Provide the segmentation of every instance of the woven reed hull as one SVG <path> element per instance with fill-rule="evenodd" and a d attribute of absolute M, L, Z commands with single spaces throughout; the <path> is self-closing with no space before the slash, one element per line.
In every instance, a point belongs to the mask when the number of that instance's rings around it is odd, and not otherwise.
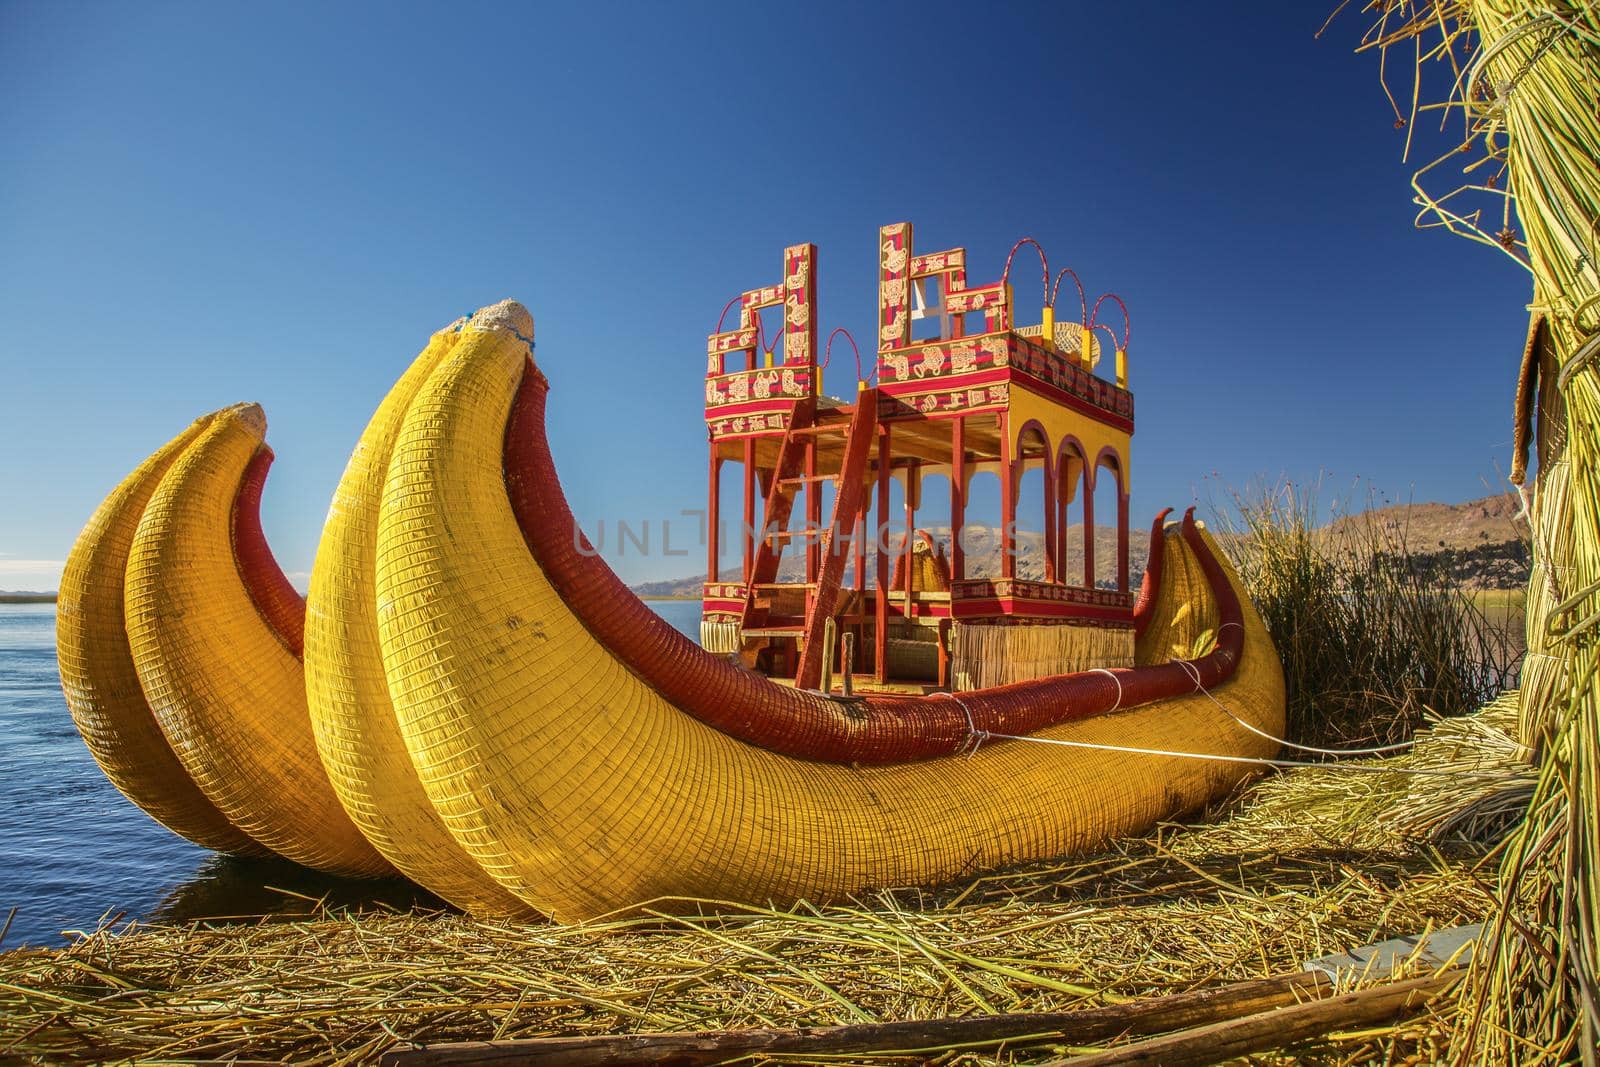
<path fill-rule="evenodd" d="M 236 537 L 235 506 L 253 466 L 263 473 L 265 419 L 256 405 L 241 405 L 219 413 L 162 478 L 141 517 L 129 555 L 125 580 L 125 621 L 133 659 L 144 694 L 180 762 L 200 791 L 239 829 L 282 856 L 311 867 L 343 874 L 384 874 L 391 870 L 346 816 L 327 779 L 312 737 L 301 665 L 295 646 L 298 617 L 275 629 L 268 616 L 287 609 L 286 599 L 296 600 L 273 563 L 275 595 L 253 597 L 242 568 L 247 565 Z"/>
<path fill-rule="evenodd" d="M 414 398 L 396 442 L 380 512 L 376 569 L 380 643 L 390 697 L 422 788 L 465 854 L 526 904 L 561 920 L 587 917 L 668 895 L 756 901 L 830 898 L 875 885 L 939 882 L 967 871 L 1090 849 L 1215 798 L 1249 772 L 1235 764 L 1011 742 L 986 744 L 978 753 L 869 767 L 791 757 L 742 741 L 675 706 L 587 628 L 536 561 L 508 500 L 503 453 L 507 423 L 528 351 L 508 330 L 469 330 Z M 1049 726 L 1036 736 L 1088 743 L 1246 756 L 1270 756 L 1275 746 L 1245 731 L 1202 694 Z M 1283 677 L 1263 626 L 1245 600 L 1238 668 L 1214 694 L 1235 713 L 1271 734 L 1283 731 Z M 1185 539 L 1169 536 L 1161 599 L 1211 596 L 1200 559 Z M 1206 609 L 1170 609 L 1149 626 L 1139 644 L 1140 659 L 1202 637 L 1195 625 Z M 1238 579 L 1222 565 L 1235 597 Z"/>
<path fill-rule="evenodd" d="M 125 796 L 168 829 L 202 847 L 243 855 L 270 855 L 270 851 L 236 828 L 193 782 L 169 744 L 140 686 L 127 636 L 124 617 L 124 577 L 131 545 L 145 507 L 168 470 L 213 420 L 207 414 L 140 465 L 107 498 L 90 519 L 68 557 L 61 582 L 56 615 L 57 654 L 65 698 L 79 732 L 104 773 Z"/>
<path fill-rule="evenodd" d="M 418 389 L 456 343 L 460 323 L 437 333 L 386 397 L 359 440 L 335 493 L 313 567 L 306 612 L 305 669 L 307 699 L 318 752 L 336 795 L 361 833 L 397 870 L 454 905 L 479 913 L 514 914 L 527 909 L 465 855 L 424 793 L 397 724 L 385 681 L 379 644 L 375 576 L 378 510 L 396 435 Z"/>

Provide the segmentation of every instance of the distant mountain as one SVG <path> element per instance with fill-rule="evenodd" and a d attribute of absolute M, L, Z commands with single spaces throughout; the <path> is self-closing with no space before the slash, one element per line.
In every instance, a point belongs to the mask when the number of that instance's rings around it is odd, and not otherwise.
<path fill-rule="evenodd" d="M 1396 505 L 1337 519 L 1325 528 L 1332 535 L 1348 534 L 1359 539 L 1368 520 L 1376 520 L 1377 531 L 1390 546 L 1402 545 L 1422 564 L 1438 564 L 1470 589 L 1518 589 L 1526 585 L 1531 560 L 1528 526 L 1515 496 L 1503 493 L 1459 504 L 1415 503 Z"/>
<path fill-rule="evenodd" d="M 1526 584 L 1529 560 L 1525 521 L 1519 517 L 1516 498 L 1501 494 L 1459 504 L 1424 503 L 1395 505 L 1337 519 L 1323 528 L 1329 536 L 1360 536 L 1363 530 L 1377 530 L 1391 547 L 1403 544 L 1423 565 L 1440 564 L 1470 589 L 1520 589 Z M 996 576 L 999 572 L 1000 547 L 997 529 L 969 526 L 965 528 L 968 577 Z M 1040 533 L 1024 531 L 1018 533 L 1018 576 L 1029 579 L 1043 578 L 1043 539 Z M 643 597 L 700 597 L 703 574 L 641 584 L 632 589 Z M 1130 582 L 1136 588 L 1142 576 L 1147 553 L 1148 529 L 1136 525 L 1129 534 Z M 1100 526 L 1096 530 L 1097 569 L 1104 578 L 1116 552 L 1116 531 Z M 1081 525 L 1068 529 L 1069 557 L 1065 565 L 1068 573 L 1079 574 L 1083 565 Z M 802 581 L 803 555 L 786 553 L 779 572 L 779 582 Z M 928 531 L 948 549 L 950 527 L 930 527 Z M 725 569 L 723 580 L 738 581 L 738 568 Z"/>

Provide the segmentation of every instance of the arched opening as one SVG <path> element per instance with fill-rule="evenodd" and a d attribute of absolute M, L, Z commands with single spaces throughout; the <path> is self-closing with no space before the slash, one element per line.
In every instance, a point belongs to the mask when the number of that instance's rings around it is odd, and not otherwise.
<path fill-rule="evenodd" d="M 1087 520 L 1089 511 L 1088 468 L 1083 448 L 1077 440 L 1069 437 L 1060 444 L 1056 462 L 1058 579 L 1069 586 L 1082 587 L 1091 584 L 1092 576 L 1087 569 L 1089 555 L 1087 550 L 1091 533 Z"/>
<path fill-rule="evenodd" d="M 1015 534 L 1012 540 L 1015 556 L 1012 572 L 1016 577 L 1031 580 L 1054 581 L 1059 573 L 1055 545 L 1055 491 L 1053 483 L 1053 458 L 1047 437 L 1040 423 L 1029 421 L 1018 433 L 1013 461 Z"/>
<path fill-rule="evenodd" d="M 981 466 L 970 464 L 967 486 L 965 519 L 961 534 L 966 577 L 973 579 L 994 579 L 1002 575 L 1001 518 L 1001 482 L 994 463 L 986 463 Z"/>
<path fill-rule="evenodd" d="M 1096 588 L 1126 590 L 1128 536 L 1126 503 L 1120 461 L 1115 451 L 1107 447 L 1097 458 L 1093 482 L 1093 510 L 1095 525 L 1093 584 Z"/>

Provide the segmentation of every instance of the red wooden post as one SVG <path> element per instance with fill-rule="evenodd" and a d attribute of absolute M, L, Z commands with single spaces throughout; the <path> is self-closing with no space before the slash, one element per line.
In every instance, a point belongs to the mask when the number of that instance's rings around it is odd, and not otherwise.
<path fill-rule="evenodd" d="M 1045 581 L 1053 583 L 1058 580 L 1059 568 L 1057 557 L 1057 532 L 1055 490 L 1055 480 L 1048 440 L 1045 443 L 1043 463 L 1044 527 L 1045 571 Z"/>
<path fill-rule="evenodd" d="M 821 521 L 821 483 L 817 480 L 816 441 L 814 436 L 807 446 L 805 463 L 806 489 L 805 527 L 808 532 L 806 538 L 806 582 L 816 583 L 821 563 L 820 525 Z"/>
<path fill-rule="evenodd" d="M 743 581 L 748 586 L 752 579 L 755 551 L 755 533 L 754 535 L 756 474 L 755 467 L 755 443 L 753 438 L 747 437 L 744 441 L 743 451 L 744 477 L 743 522 L 744 526 L 743 543 Z"/>
<path fill-rule="evenodd" d="M 1084 586 L 1092 589 L 1095 585 L 1095 530 L 1093 478 L 1098 477 L 1098 471 L 1090 467 L 1085 463 L 1083 484 L 1084 546 Z"/>
<path fill-rule="evenodd" d="M 1002 528 L 1001 532 L 1002 576 L 1007 579 L 1015 579 L 1015 510 L 1017 489 L 1013 458 L 1014 443 L 1011 439 L 1009 412 L 1003 411 L 999 414 L 1000 428 L 1000 467 Z"/>
<path fill-rule="evenodd" d="M 1069 527 L 1068 514 L 1072 486 L 1067 482 L 1071 469 L 1071 458 L 1063 454 L 1058 454 L 1055 476 L 1056 492 L 1054 509 L 1056 525 L 1053 541 L 1053 547 L 1057 554 L 1057 575 L 1064 584 L 1070 584 L 1070 578 L 1067 573 L 1068 548 L 1067 541 Z"/>
<path fill-rule="evenodd" d="M 707 562 L 707 583 L 719 582 L 719 536 L 720 470 L 721 462 L 717 455 L 717 445 L 713 441 L 710 447 L 709 478 L 709 497 L 706 518 Z"/>
<path fill-rule="evenodd" d="M 906 597 L 903 609 L 904 618 L 909 619 L 913 616 L 912 591 L 913 585 L 912 568 L 914 557 L 914 536 L 916 507 L 920 493 L 920 461 L 910 460 L 906 469 L 904 512 L 905 539 L 902 547 L 903 561 L 902 569 L 905 577 L 904 592 Z"/>
<path fill-rule="evenodd" d="M 1129 588 L 1129 495 L 1119 490 L 1118 521 L 1118 589 L 1123 592 L 1127 592 Z"/>
<path fill-rule="evenodd" d="M 952 543 L 950 557 L 951 577 L 954 582 L 965 578 L 965 557 L 962 540 L 964 523 L 965 471 L 964 417 L 958 416 L 951 420 L 951 474 L 950 478 Z"/>
<path fill-rule="evenodd" d="M 866 542 L 868 524 L 868 518 L 871 508 L 871 492 L 863 491 L 861 495 L 861 502 L 852 543 L 855 589 L 859 595 L 866 589 L 865 574 Z M 860 600 L 858 596 L 858 612 L 860 609 Z"/>
<path fill-rule="evenodd" d="M 891 441 L 890 426 L 883 425 L 878 444 L 878 499 L 876 513 L 875 545 L 877 570 L 875 612 L 874 656 L 874 676 L 879 683 L 887 679 L 886 655 L 887 651 L 888 592 L 890 583 L 889 558 L 885 542 L 887 519 L 889 512 L 889 486 L 891 475 Z"/>

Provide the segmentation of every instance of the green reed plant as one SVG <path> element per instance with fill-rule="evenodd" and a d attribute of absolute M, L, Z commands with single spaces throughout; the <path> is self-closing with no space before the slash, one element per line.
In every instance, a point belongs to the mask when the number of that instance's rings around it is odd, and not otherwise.
<path fill-rule="evenodd" d="M 1453 716 L 1473 711 L 1514 682 L 1520 647 L 1514 632 L 1522 623 L 1488 616 L 1441 555 L 1414 549 L 1404 523 L 1371 508 L 1319 525 L 1316 490 L 1284 484 L 1231 493 L 1231 506 L 1212 510 L 1223 517 L 1223 543 L 1272 635 L 1285 667 L 1289 739 L 1323 747 L 1396 743 L 1410 737 L 1429 715 Z"/>

